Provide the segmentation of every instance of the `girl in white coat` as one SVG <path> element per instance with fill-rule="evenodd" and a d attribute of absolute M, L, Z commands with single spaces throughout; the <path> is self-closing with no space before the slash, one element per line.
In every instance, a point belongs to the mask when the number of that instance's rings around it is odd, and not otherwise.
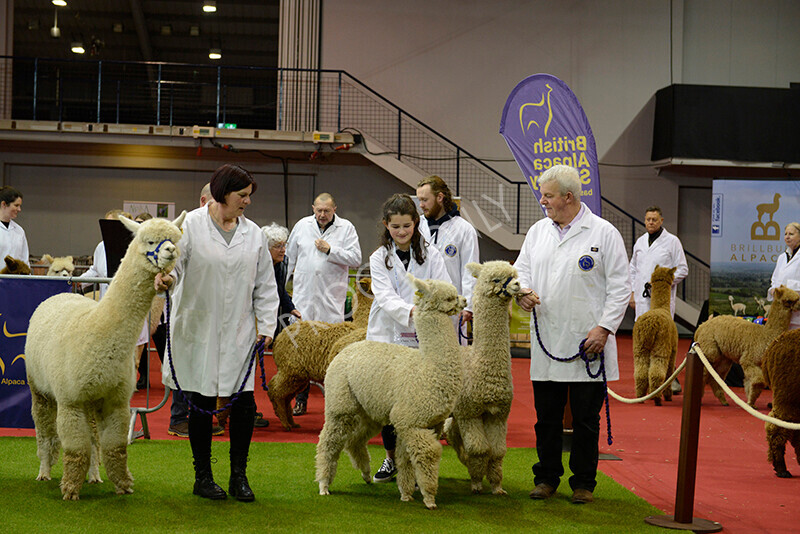
<path fill-rule="evenodd" d="M 186 392 L 191 403 L 189 418 L 189 435 L 196 475 L 194 493 L 208 499 L 225 499 L 226 492 L 214 482 L 210 466 L 212 426 L 211 411 L 215 410 L 217 397 L 231 397 L 236 393 L 247 375 L 254 346 L 257 340 L 271 341 L 277 322 L 278 297 L 273 268 L 266 238 L 257 225 L 243 216 L 243 211 L 250 203 L 250 195 L 256 191 L 256 183 L 248 171 L 235 165 L 224 165 L 215 171 L 210 183 L 215 202 L 188 214 L 184 222 L 180 256 L 172 276 L 156 277 L 156 288 L 175 280 L 171 318 L 172 359 L 179 385 Z M 255 372 L 251 371 L 238 398 L 233 403 L 229 417 L 231 470 L 229 493 L 241 501 L 253 501 L 254 497 L 246 476 L 247 459 L 255 420 L 254 381 Z"/>
<path fill-rule="evenodd" d="M 384 230 L 381 236 L 381 246 L 370 257 L 370 271 L 374 299 L 370 314 L 366 339 L 414 347 L 418 346 L 413 321 L 413 300 L 414 290 L 405 276 L 409 273 L 421 279 L 437 279 L 451 282 L 441 253 L 423 239 L 419 227 L 420 218 L 414 203 L 407 194 L 395 194 L 385 202 L 382 209 Z M 393 426 L 387 425 L 381 432 L 387 456 L 379 470 L 372 479 L 376 482 L 390 482 L 395 474 L 394 453 L 396 438 Z"/>
<path fill-rule="evenodd" d="M 782 285 L 794 290 L 800 292 L 800 257 L 797 253 L 800 248 L 800 223 L 792 222 L 785 227 L 784 240 L 787 246 L 786 253 L 779 255 L 771 280 L 771 286 L 768 292 L 768 300 L 772 301 L 774 289 Z M 800 312 L 793 312 L 790 324 L 789 329 L 796 329 L 800 328 Z"/>
<path fill-rule="evenodd" d="M 3 222 L 0 226 L 0 264 L 7 255 L 22 261 L 26 264 L 29 264 L 29 252 L 28 245 L 25 233 L 22 227 L 14 221 L 22 209 L 22 193 L 10 186 L 5 186 L 0 188 L 0 222 Z"/>

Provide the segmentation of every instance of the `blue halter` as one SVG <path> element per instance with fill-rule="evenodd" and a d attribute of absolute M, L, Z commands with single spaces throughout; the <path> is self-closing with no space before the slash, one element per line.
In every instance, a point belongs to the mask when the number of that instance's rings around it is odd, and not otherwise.
<path fill-rule="evenodd" d="M 164 244 L 168 242 L 172 244 L 174 243 L 169 239 L 164 239 L 156 246 L 155 250 L 146 253 L 146 258 L 155 266 L 161 268 L 158 264 L 158 254 L 160 249 Z"/>

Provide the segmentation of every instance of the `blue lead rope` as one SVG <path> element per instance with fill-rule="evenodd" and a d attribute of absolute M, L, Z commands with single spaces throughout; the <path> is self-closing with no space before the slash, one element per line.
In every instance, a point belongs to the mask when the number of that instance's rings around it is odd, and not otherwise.
<path fill-rule="evenodd" d="M 532 311 L 536 335 L 539 346 L 550 359 L 560 362 L 569 362 L 580 358 L 585 364 L 586 371 L 589 377 L 593 379 L 600 377 L 602 374 L 605 394 L 605 406 L 607 425 L 607 440 L 609 447 L 613 442 L 611 428 L 610 411 L 608 395 L 607 382 L 604 360 L 604 352 L 594 353 L 587 353 L 584 349 L 584 345 L 587 340 L 585 337 L 580 343 L 578 353 L 570 357 L 560 358 L 550 353 L 544 346 L 541 339 L 535 306 Z M 594 362 L 599 360 L 599 368 L 594 374 L 591 370 L 590 365 Z"/>
<path fill-rule="evenodd" d="M 169 360 L 171 376 L 177 390 L 181 396 L 187 403 L 191 409 L 207 415 L 215 415 L 231 408 L 233 404 L 238 398 L 244 389 L 252 370 L 256 355 L 260 355 L 259 361 L 262 374 L 262 387 L 267 391 L 263 359 L 264 339 L 257 342 L 254 347 L 251 355 L 246 374 L 241 385 L 225 406 L 213 411 L 202 409 L 193 404 L 189 398 L 181 388 L 176 375 L 172 357 L 170 332 L 171 304 L 171 300 L 169 292 L 165 292 L 166 312 L 166 317 L 165 326 L 166 332 L 167 354 Z"/>

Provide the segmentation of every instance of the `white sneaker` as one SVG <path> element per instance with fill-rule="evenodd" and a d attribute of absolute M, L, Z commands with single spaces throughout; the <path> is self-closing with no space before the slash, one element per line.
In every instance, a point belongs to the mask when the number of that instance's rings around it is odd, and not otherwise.
<path fill-rule="evenodd" d="M 373 482 L 378 483 L 390 482 L 394 477 L 396 475 L 397 471 L 394 461 L 390 458 L 385 458 L 380 468 L 373 477 Z"/>

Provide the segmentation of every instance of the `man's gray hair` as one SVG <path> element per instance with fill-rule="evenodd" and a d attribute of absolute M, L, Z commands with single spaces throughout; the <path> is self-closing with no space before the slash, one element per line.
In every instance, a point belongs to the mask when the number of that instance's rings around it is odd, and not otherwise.
<path fill-rule="evenodd" d="M 578 170 L 570 166 L 562 165 L 554 165 L 545 171 L 538 179 L 538 184 L 540 188 L 543 184 L 554 181 L 559 185 L 559 192 L 561 196 L 565 196 L 568 192 L 572 192 L 573 195 L 580 203 L 582 187 Z"/>
<path fill-rule="evenodd" d="M 289 232 L 287 228 L 274 222 L 269 225 L 261 228 L 268 240 L 268 246 L 271 247 L 278 243 L 285 242 L 288 240 Z"/>

